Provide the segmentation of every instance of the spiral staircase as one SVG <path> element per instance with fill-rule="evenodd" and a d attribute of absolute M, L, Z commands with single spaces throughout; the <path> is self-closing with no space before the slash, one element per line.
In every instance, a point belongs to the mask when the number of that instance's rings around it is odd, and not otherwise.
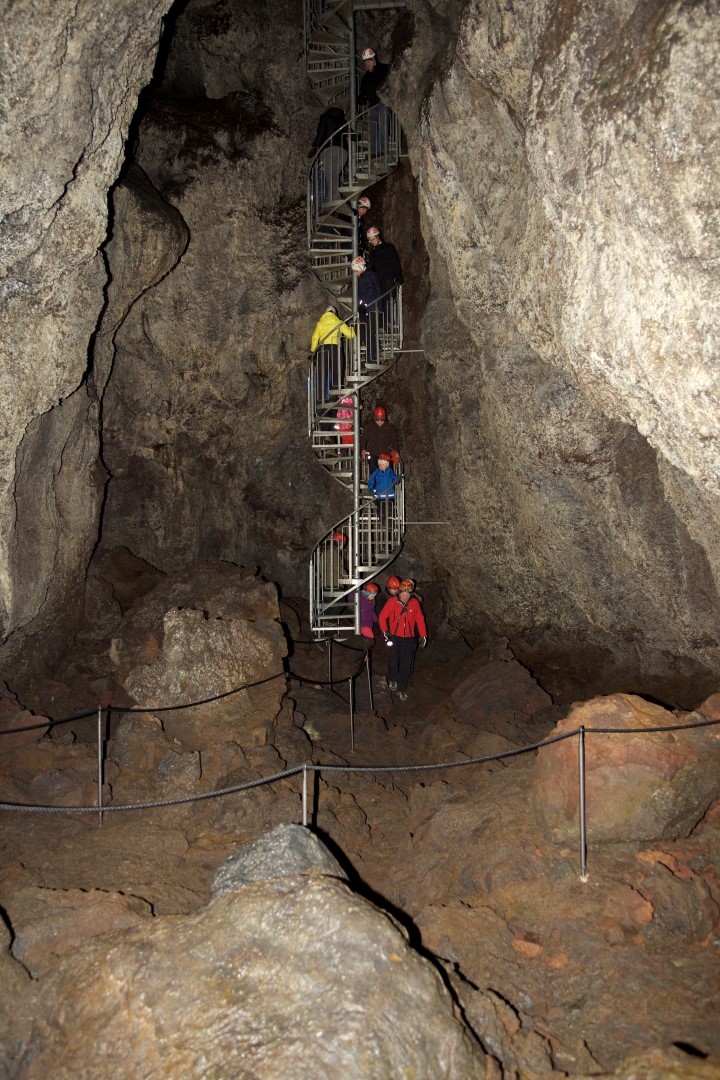
<path fill-rule="evenodd" d="M 397 362 L 403 343 L 402 289 L 396 288 L 384 295 L 368 313 L 358 313 L 356 288 L 350 265 L 359 248 L 359 222 L 356 207 L 359 196 L 398 167 L 402 133 L 396 117 L 387 107 L 356 113 L 354 11 L 374 5 L 356 0 L 305 0 L 305 35 L 308 78 L 322 106 L 349 104 L 351 120 L 316 152 L 308 173 L 307 212 L 308 249 L 313 270 L 324 285 L 347 330 L 338 347 L 325 348 L 322 341 L 311 357 L 308 384 L 308 431 L 314 451 L 323 467 L 347 490 L 354 508 L 323 535 L 312 552 L 309 571 L 310 623 L 313 636 L 319 640 L 359 633 L 359 587 L 388 566 L 401 551 L 405 527 L 404 480 L 395 485 L 395 499 L 379 502 L 362 492 L 367 472 L 359 450 L 361 396 L 363 389 Z M 341 143 L 340 160 L 332 148 Z"/>

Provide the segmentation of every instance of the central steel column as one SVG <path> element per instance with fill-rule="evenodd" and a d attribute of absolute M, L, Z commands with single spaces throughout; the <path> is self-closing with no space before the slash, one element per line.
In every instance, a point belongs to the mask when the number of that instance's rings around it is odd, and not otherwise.
<path fill-rule="evenodd" d="M 352 570 L 356 577 L 359 560 L 359 534 L 360 480 L 360 397 L 357 391 L 353 396 L 353 505 L 355 526 L 351 531 L 353 548 L 352 553 Z M 354 137 L 354 125 L 357 109 L 356 48 L 354 7 L 351 2 L 350 9 L 348 43 L 350 110 L 351 127 L 350 138 Z M 358 313 L 358 279 L 352 271 L 352 298 L 353 312 L 356 316 L 356 336 L 353 342 L 356 359 L 355 374 L 360 374 L 360 321 Z M 351 213 L 353 229 L 352 238 L 352 255 L 353 261 L 359 254 L 359 217 Z M 360 634 L 360 595 L 358 590 L 355 594 L 355 633 Z M 349 161 L 356 160 L 355 155 L 350 154 Z M 353 184 L 355 178 L 351 176 L 348 181 Z"/>

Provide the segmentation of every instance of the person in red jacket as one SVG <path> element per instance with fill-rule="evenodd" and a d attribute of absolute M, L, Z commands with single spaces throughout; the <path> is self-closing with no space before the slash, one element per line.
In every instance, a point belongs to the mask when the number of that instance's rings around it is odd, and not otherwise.
<path fill-rule="evenodd" d="M 388 662 L 388 685 L 391 690 L 397 690 L 399 699 L 403 701 L 407 700 L 407 690 L 411 682 L 416 649 L 419 642 L 421 648 L 427 644 L 427 632 L 424 616 L 419 602 L 413 595 L 413 583 L 405 578 L 400 584 L 397 596 L 387 601 L 379 615 L 379 625 L 390 651 Z"/>

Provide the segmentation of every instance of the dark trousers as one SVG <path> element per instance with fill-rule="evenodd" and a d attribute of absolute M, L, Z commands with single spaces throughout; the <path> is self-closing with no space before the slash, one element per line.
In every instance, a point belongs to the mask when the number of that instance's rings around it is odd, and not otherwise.
<path fill-rule="evenodd" d="M 417 637 L 402 637 L 390 635 L 392 645 L 389 650 L 388 665 L 388 680 L 397 682 L 399 691 L 406 691 L 410 685 L 412 678 L 414 661 L 417 645 Z"/>
<path fill-rule="evenodd" d="M 377 312 L 364 310 L 361 309 L 359 321 L 360 342 L 361 347 L 365 349 L 365 361 L 368 363 L 376 363 L 378 355 L 378 343 L 377 332 L 378 328 L 377 317 Z"/>

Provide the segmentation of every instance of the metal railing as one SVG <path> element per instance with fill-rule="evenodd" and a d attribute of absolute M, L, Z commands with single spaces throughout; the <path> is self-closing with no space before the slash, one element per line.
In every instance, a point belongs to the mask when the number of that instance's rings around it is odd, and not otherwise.
<path fill-rule="evenodd" d="M 58 814 L 96 813 L 102 826 L 104 813 L 165 808 L 223 797 L 301 775 L 302 825 L 310 827 L 316 822 L 318 807 L 311 804 L 308 776 L 326 773 L 361 774 L 412 773 L 472 767 L 496 761 L 508 761 L 573 738 L 578 738 L 578 816 L 580 881 L 588 882 L 587 862 L 588 854 L 585 744 L 587 735 L 605 736 L 680 732 L 716 726 L 720 720 L 705 719 L 688 723 L 636 728 L 581 727 L 527 745 L 496 753 L 448 761 L 403 765 L 338 765 L 307 762 L 270 775 L 225 788 L 167 799 L 126 804 L 108 804 L 103 802 L 103 750 L 111 712 L 126 714 L 148 714 L 192 708 L 286 676 L 318 686 L 318 680 L 283 671 L 199 702 L 190 702 L 172 706 L 134 707 L 105 706 L 58 721 L 47 718 L 42 723 L 0 729 L 0 736 L 74 723 L 96 716 L 97 746 L 97 802 L 96 806 L 25 804 L 0 800 L 0 811 Z M 346 678 L 329 681 L 349 684 L 351 748 L 355 749 L 354 707 L 356 694 L 355 683 L 364 670 L 368 678 L 371 710 L 373 708 L 372 681 L 369 653 L 365 652 L 355 672 Z"/>
<path fill-rule="evenodd" d="M 310 165 L 307 186 L 307 221 L 308 243 L 316 272 L 325 280 L 344 254 L 352 257 L 352 233 L 357 224 L 350 205 L 364 190 L 389 174 L 397 167 L 400 159 L 402 131 L 397 116 L 383 104 L 364 111 L 333 133 L 318 150 Z"/>
<path fill-rule="evenodd" d="M 338 521 L 319 541 L 312 553 L 309 571 L 310 619 L 312 633 L 316 640 L 345 634 L 360 633 L 359 608 L 356 602 L 357 591 L 363 583 L 374 577 L 392 562 L 401 546 L 405 528 L 405 495 L 403 478 L 399 477 L 390 498 L 376 498 L 367 494 L 362 495 L 359 507 Z"/>
<path fill-rule="evenodd" d="M 323 105 L 342 99 L 349 104 L 351 118 L 319 147 L 309 167 L 307 185 L 307 235 L 311 267 L 344 312 L 350 312 L 343 325 L 351 332 L 349 339 L 340 334 L 337 345 L 323 339 L 311 358 L 308 382 L 308 432 L 313 449 L 326 470 L 353 495 L 353 510 L 318 541 L 310 560 L 310 625 L 314 639 L 360 632 L 358 588 L 388 566 L 401 550 L 405 524 L 404 485 L 401 479 L 391 499 L 373 501 L 362 491 L 367 478 L 366 463 L 360 452 L 359 392 L 396 362 L 403 345 L 402 289 L 394 287 L 367 310 L 359 310 L 351 261 L 359 252 L 359 224 L 355 201 L 364 190 L 394 171 L 400 160 L 402 133 L 397 116 L 382 103 L 358 113 L 353 1 L 305 0 L 305 41 L 308 78 Z M 340 545 L 333 536 L 340 531 L 345 538 Z M 334 338 L 339 334 L 337 326 L 328 334 Z"/>

